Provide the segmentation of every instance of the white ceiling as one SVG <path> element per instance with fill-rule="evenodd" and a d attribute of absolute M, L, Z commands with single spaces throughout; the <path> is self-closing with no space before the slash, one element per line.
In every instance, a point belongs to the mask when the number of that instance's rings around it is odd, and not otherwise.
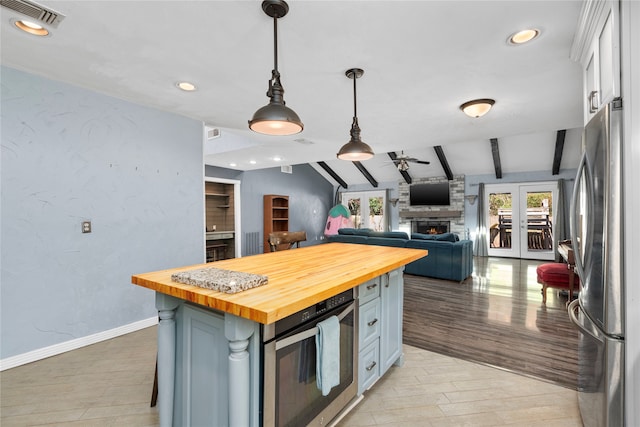
<path fill-rule="evenodd" d="M 336 151 L 348 141 L 353 112 L 353 83 L 343 72 L 356 66 L 366 71 L 357 82 L 359 122 L 363 138 L 378 155 L 363 164 L 379 182 L 402 180 L 385 152 L 394 151 L 431 161 L 431 165 L 412 164 L 409 172 L 413 178 L 445 175 L 432 147 L 441 144 L 454 174 L 488 174 L 494 171 L 489 138 L 498 138 L 503 172 L 551 170 L 557 129 L 569 129 L 561 168 L 577 167 L 582 120 L 581 65 L 568 58 L 581 7 L 580 1 L 290 1 L 289 14 L 278 21 L 279 64 L 287 105 L 297 112 L 306 126 L 302 133 L 287 137 L 260 136 L 248 130 L 247 122 L 258 108 L 268 103 L 265 93 L 273 65 L 273 21 L 262 10 L 261 1 L 43 1 L 39 3 L 67 16 L 49 37 L 40 38 L 17 31 L 10 22 L 20 15 L 0 7 L 2 64 L 149 106 L 191 117 L 220 130 L 221 137 L 205 142 L 205 163 L 242 170 L 325 161 L 351 185 L 367 181 L 350 162 L 336 160 Z M 458 105 L 473 98 L 495 98 L 496 104 L 486 116 L 476 119 L 466 117 Z M 506 43 L 509 35 L 528 26 L 542 30 L 541 36 L 526 46 L 513 46 Z M 190 93 L 179 91 L 174 83 L 184 80 L 194 83 L 198 89 Z"/>

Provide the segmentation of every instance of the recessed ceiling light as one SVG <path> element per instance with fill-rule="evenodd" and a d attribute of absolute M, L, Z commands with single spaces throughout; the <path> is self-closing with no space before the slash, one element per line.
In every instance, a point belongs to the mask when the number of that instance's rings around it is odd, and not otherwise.
<path fill-rule="evenodd" d="M 509 37 L 508 42 L 513 45 L 518 45 L 526 43 L 532 40 L 537 37 L 540 33 L 540 31 L 536 29 L 527 29 L 517 32 Z"/>
<path fill-rule="evenodd" d="M 464 113 L 470 117 L 477 118 L 482 116 L 489 112 L 489 111 L 495 103 L 495 100 L 491 99 L 477 99 L 470 101 L 466 102 L 461 105 L 460 108 Z"/>
<path fill-rule="evenodd" d="M 272 159 L 272 160 L 277 162 L 282 160 L 282 158 L 278 156 L 274 156 Z"/>
<path fill-rule="evenodd" d="M 249 163 L 253 165 L 257 164 L 258 163 L 254 160 L 250 160 Z"/>
<path fill-rule="evenodd" d="M 235 167 L 238 165 L 235 163 L 230 163 L 229 166 L 231 167 Z"/>
<path fill-rule="evenodd" d="M 45 36 L 49 35 L 49 31 L 42 26 L 31 21 L 23 20 L 18 20 L 13 23 L 19 29 L 30 34 L 38 36 Z"/>
<path fill-rule="evenodd" d="M 181 90 L 189 92 L 190 91 L 195 91 L 196 89 L 195 85 L 189 82 L 183 81 L 184 82 L 179 82 L 175 85 Z"/>

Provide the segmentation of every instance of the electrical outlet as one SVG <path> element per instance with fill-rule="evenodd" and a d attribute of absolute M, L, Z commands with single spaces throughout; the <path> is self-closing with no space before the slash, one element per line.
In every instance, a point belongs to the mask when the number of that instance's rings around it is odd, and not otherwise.
<path fill-rule="evenodd" d="M 82 233 L 91 233 L 91 221 L 83 221 L 82 224 Z"/>

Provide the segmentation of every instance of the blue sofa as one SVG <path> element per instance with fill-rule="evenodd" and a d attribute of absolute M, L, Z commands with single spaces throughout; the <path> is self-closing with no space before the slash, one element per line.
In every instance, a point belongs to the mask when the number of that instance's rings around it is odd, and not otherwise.
<path fill-rule="evenodd" d="M 405 232 L 392 231 L 388 232 L 377 232 L 367 229 L 342 228 L 338 230 L 338 234 L 328 236 L 328 242 L 338 242 L 412 248 L 425 249 L 429 251 L 427 256 L 406 265 L 404 272 L 408 274 L 458 281 L 463 281 L 473 273 L 473 246 L 471 240 L 459 240 L 458 236 L 452 233 L 447 233 L 435 235 L 415 233 L 411 233 L 411 240 Z"/>

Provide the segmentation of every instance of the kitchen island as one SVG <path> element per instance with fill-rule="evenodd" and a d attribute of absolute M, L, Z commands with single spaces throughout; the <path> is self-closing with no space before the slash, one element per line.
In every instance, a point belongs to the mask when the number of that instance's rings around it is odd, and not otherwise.
<path fill-rule="evenodd" d="M 339 243 L 329 243 L 314 246 L 153 272 L 132 276 L 132 283 L 156 291 L 156 307 L 159 313 L 158 342 L 158 371 L 159 385 L 158 404 L 162 426 L 187 423 L 194 425 L 197 421 L 189 418 L 189 410 L 183 406 L 199 404 L 198 396 L 189 395 L 189 388 L 176 379 L 176 366 L 197 364 L 201 356 L 208 362 L 216 356 L 218 365 L 223 371 L 217 381 L 226 381 L 229 385 L 228 394 L 220 397 L 229 406 L 223 411 L 216 411 L 220 425 L 259 425 L 260 391 L 259 387 L 260 367 L 259 353 L 261 325 L 269 325 L 306 308 L 395 270 L 401 271 L 404 265 L 427 255 L 425 250 Z M 171 280 L 171 274 L 209 267 L 267 276 L 268 284 L 233 294 L 223 293 L 204 288 L 178 283 Z M 179 335 L 186 326 L 186 319 L 202 323 L 210 320 L 219 322 L 207 330 L 207 334 L 220 334 L 229 345 L 224 349 L 214 346 L 199 345 L 196 334 Z M 188 307 L 193 314 L 181 316 L 183 307 Z M 217 356 L 196 354 L 198 352 L 217 352 Z M 188 345 L 191 350 L 187 356 L 181 349 Z"/>

